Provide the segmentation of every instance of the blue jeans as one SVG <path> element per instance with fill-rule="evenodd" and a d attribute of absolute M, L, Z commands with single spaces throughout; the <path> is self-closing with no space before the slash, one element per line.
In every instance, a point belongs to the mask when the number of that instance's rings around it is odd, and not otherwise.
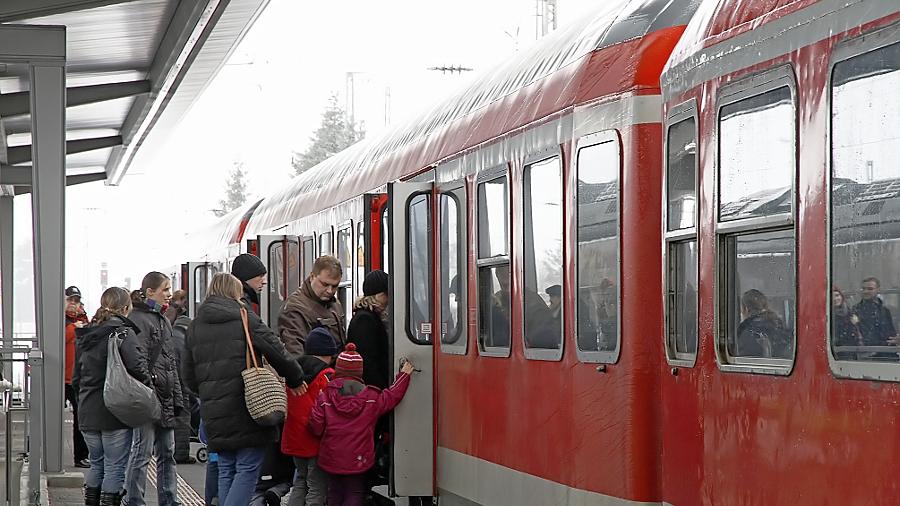
<path fill-rule="evenodd" d="M 218 497 L 218 457 L 216 453 L 210 451 L 208 460 L 206 464 L 205 491 L 205 506 L 212 506 L 213 500 Z"/>
<path fill-rule="evenodd" d="M 128 506 L 145 506 L 144 492 L 146 487 L 147 466 L 154 449 L 156 454 L 156 472 L 158 505 L 163 506 L 182 506 L 177 497 L 177 480 L 176 467 L 174 459 L 174 429 L 161 427 L 152 423 L 133 430 L 131 455 L 128 466 L 126 485 L 126 502 Z"/>
<path fill-rule="evenodd" d="M 218 452 L 218 494 L 220 506 L 248 506 L 255 490 L 265 452 L 265 447 L 258 447 Z"/>
<path fill-rule="evenodd" d="M 83 431 L 82 434 L 87 445 L 91 467 L 85 476 L 85 483 L 87 487 L 100 488 L 102 492 L 117 493 L 122 490 L 125 479 L 125 475 L 132 439 L 132 429 L 121 429 L 108 431 Z"/>

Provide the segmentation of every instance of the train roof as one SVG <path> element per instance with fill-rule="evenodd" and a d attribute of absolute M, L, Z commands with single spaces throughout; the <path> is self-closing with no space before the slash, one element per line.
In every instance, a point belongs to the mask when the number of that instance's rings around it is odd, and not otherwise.
<path fill-rule="evenodd" d="M 643 86 L 658 90 L 658 74 L 642 73 L 638 65 L 616 65 L 616 58 L 633 62 L 643 54 L 654 50 L 653 46 L 623 49 L 620 55 L 611 56 L 603 72 L 585 73 L 592 53 L 630 41 L 640 41 L 646 35 L 669 28 L 685 26 L 700 0 L 628 0 L 619 3 L 609 2 L 594 13 L 550 34 L 533 46 L 518 53 L 497 67 L 482 73 L 468 85 L 423 113 L 379 135 L 365 139 L 298 176 L 286 188 L 264 200 L 252 217 L 249 232 L 256 233 L 275 228 L 381 186 L 386 182 L 422 170 L 458 153 L 520 127 L 588 100 L 614 92 L 623 92 Z M 668 45 L 659 68 L 668 56 Z"/>

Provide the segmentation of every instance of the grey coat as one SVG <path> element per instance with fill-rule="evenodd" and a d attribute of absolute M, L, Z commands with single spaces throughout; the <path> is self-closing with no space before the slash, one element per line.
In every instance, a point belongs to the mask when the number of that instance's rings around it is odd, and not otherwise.
<path fill-rule="evenodd" d="M 126 340 L 121 349 L 124 361 L 131 363 L 146 363 L 144 371 L 135 377 L 151 386 L 155 390 L 161 406 L 161 416 L 158 426 L 166 428 L 174 428 L 176 412 L 184 409 L 183 396 L 179 375 L 177 354 L 173 340 L 173 329 L 168 319 L 160 313 L 153 311 L 145 303 L 137 303 L 128 317 L 140 330 L 135 339 Z M 144 380 L 149 377 L 149 384 Z M 157 354 L 155 361 L 151 359 Z"/>

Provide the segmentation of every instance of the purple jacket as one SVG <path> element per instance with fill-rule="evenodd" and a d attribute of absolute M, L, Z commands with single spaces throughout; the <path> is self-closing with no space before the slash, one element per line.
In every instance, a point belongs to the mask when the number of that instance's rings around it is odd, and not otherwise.
<path fill-rule="evenodd" d="M 376 422 L 379 417 L 393 409 L 403 399 L 409 384 L 410 378 L 409 374 L 400 373 L 392 386 L 384 390 L 345 378 L 335 379 L 320 393 L 311 412 L 308 426 L 311 433 L 321 438 L 317 463 L 325 472 L 344 475 L 364 473 L 374 465 L 374 431 Z"/>

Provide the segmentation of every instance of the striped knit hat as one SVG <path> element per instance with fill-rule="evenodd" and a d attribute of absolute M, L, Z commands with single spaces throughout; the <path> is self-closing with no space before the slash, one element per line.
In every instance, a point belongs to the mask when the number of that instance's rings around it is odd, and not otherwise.
<path fill-rule="evenodd" d="M 344 377 L 354 379 L 363 383 L 363 358 L 356 351 L 356 347 L 354 343 L 350 343 L 346 345 L 345 350 L 338 355 L 335 370 L 335 378 Z"/>

